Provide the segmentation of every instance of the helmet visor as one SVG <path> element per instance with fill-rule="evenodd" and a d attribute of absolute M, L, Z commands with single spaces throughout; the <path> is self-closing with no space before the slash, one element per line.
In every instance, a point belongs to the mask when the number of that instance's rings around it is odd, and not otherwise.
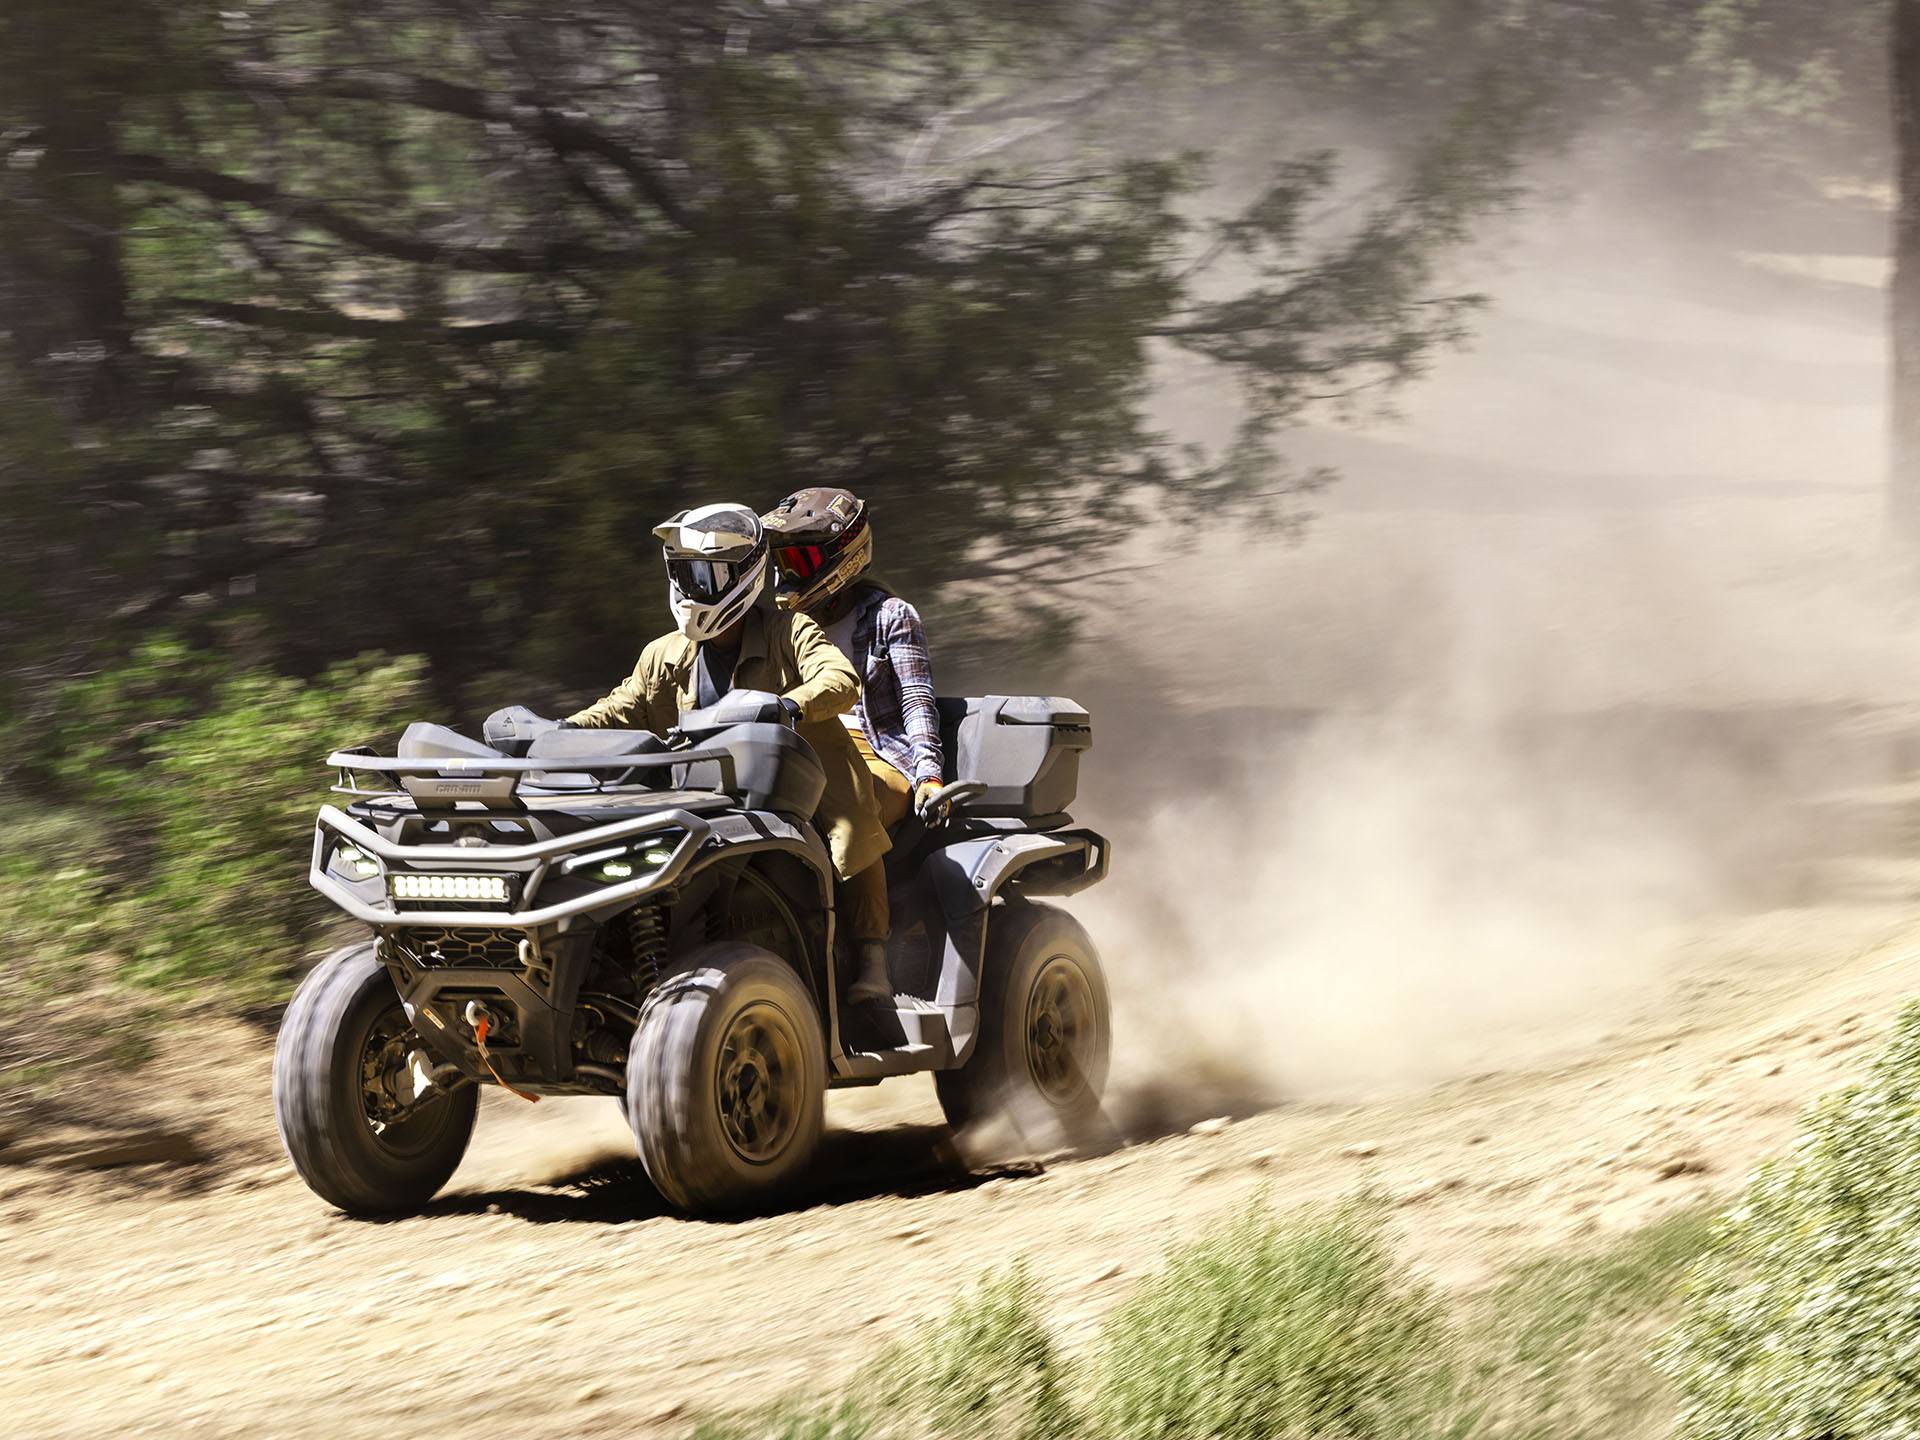
<path fill-rule="evenodd" d="M 698 603 L 711 603 L 723 596 L 739 574 L 739 566 L 730 561 L 669 557 L 666 562 L 670 578 L 683 596 Z"/>
<path fill-rule="evenodd" d="M 826 552 L 820 545 L 782 547 L 776 554 L 777 565 L 783 578 L 802 582 L 810 579 L 818 573 L 826 562 Z"/>

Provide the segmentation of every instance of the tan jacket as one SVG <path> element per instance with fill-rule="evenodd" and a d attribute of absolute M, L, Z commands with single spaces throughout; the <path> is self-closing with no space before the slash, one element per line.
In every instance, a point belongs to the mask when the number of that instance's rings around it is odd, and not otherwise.
<path fill-rule="evenodd" d="M 733 677 L 734 687 L 774 691 L 800 705 L 799 734 L 813 746 L 826 772 L 826 787 L 815 818 L 832 852 L 835 869 L 843 879 L 861 871 L 891 848 L 873 795 L 870 775 L 838 717 L 855 706 L 861 686 L 853 667 L 810 617 L 761 605 L 748 612 Z M 677 724 L 681 712 L 695 708 L 697 643 L 674 631 L 647 645 L 630 676 L 601 701 L 566 718 L 582 728 L 632 727 L 662 734 Z"/>

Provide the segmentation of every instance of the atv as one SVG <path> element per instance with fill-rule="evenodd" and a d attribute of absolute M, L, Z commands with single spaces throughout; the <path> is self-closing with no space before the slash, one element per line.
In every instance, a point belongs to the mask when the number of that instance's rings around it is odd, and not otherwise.
<path fill-rule="evenodd" d="M 666 1201 L 691 1214 L 764 1208 L 802 1174 L 821 1139 L 825 1090 L 929 1071 L 948 1121 L 959 1129 L 999 1115 L 1035 1144 L 1083 1138 L 1096 1122 L 1109 1058 L 1109 997 L 1098 956 L 1080 924 L 1038 898 L 1071 895 L 1107 875 L 1108 843 L 1067 816 L 1091 733 L 1088 713 L 1062 698 L 992 696 L 939 701 L 950 774 L 929 807 L 897 828 L 889 858 L 892 1003 L 848 1004 L 840 990 L 855 966 L 835 923 L 836 885 L 827 848 L 809 821 L 825 786 L 821 763 L 773 694 L 735 690 L 668 733 L 568 728 L 516 707 L 490 717 L 480 742 L 438 724 L 409 725 L 391 758 L 358 748 L 329 756 L 347 806 L 321 808 L 312 849 L 310 883 L 373 935 L 326 958 L 297 989 L 277 1037 L 273 1088 L 279 1134 L 299 1174 L 320 1197 L 351 1215 L 416 1212 L 447 1182 L 467 1150 L 483 1083 L 526 1095 L 606 1095 L 623 1105 L 646 1173 Z"/>

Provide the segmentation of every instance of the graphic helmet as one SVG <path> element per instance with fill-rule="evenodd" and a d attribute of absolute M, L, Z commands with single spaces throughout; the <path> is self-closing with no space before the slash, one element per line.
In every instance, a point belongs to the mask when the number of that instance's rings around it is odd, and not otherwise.
<path fill-rule="evenodd" d="M 670 584 L 670 606 L 679 631 L 699 643 L 724 632 L 747 612 L 763 592 L 768 568 L 767 537 L 759 519 L 746 507 L 733 504 L 711 504 L 678 513 L 654 529 L 654 535 L 663 545 Z"/>

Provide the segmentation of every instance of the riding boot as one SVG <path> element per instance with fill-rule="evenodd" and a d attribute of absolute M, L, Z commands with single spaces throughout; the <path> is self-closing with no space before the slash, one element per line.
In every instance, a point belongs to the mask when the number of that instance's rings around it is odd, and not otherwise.
<path fill-rule="evenodd" d="M 860 970 L 847 993 L 850 1003 L 891 1002 L 893 994 L 888 964 L 886 943 L 879 941 L 864 941 L 859 944 Z"/>

